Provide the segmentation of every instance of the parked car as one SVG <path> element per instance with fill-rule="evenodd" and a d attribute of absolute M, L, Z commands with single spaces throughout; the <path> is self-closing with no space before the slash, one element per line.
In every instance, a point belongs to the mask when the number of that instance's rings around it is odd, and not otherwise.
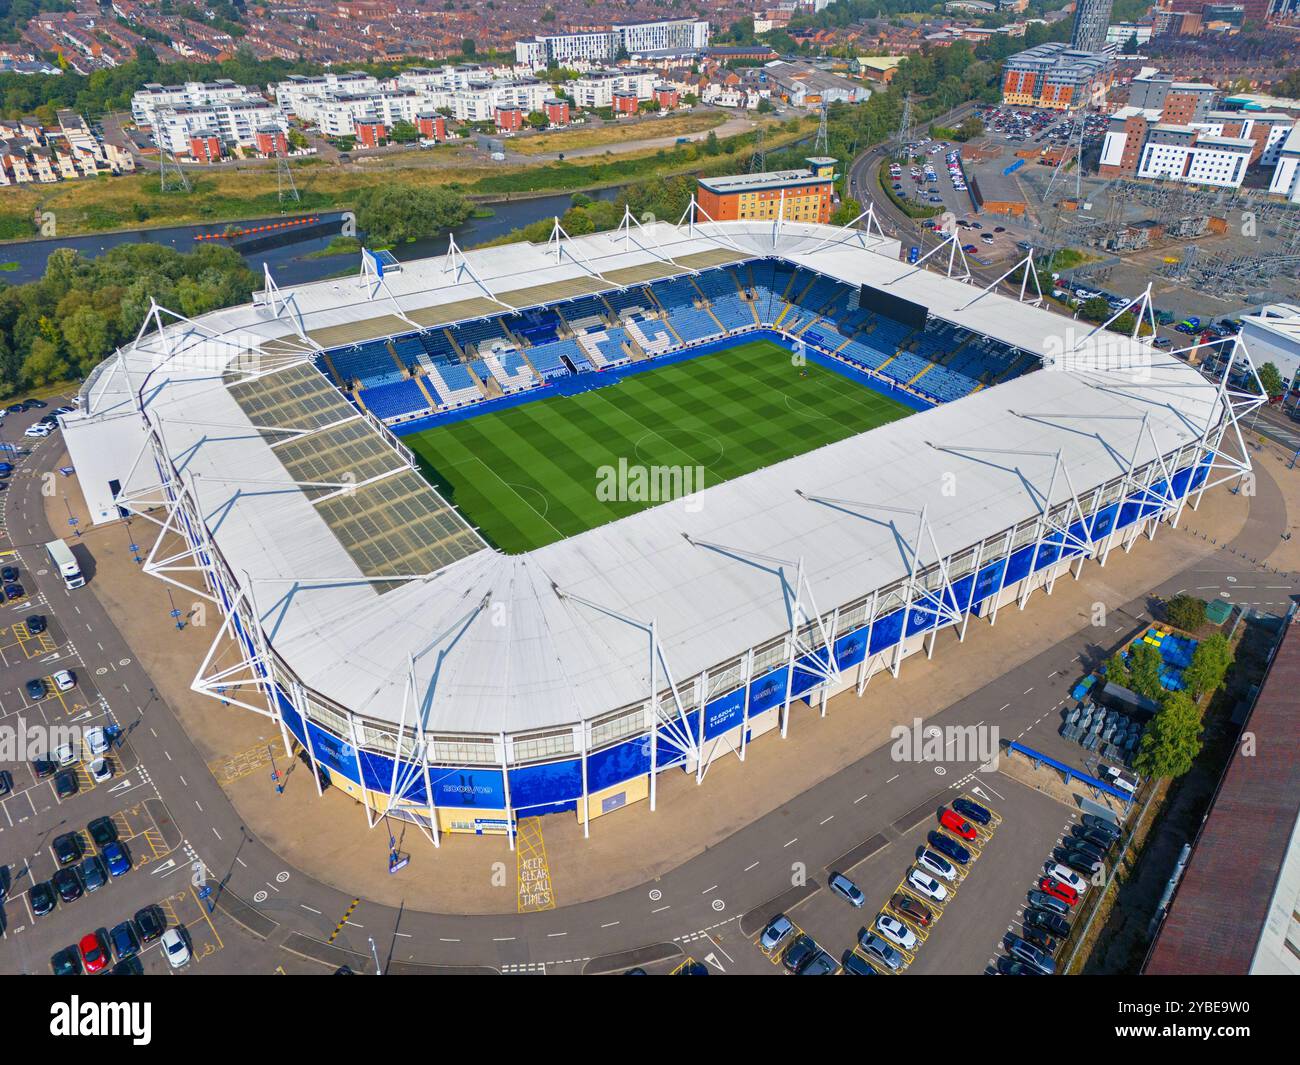
<path fill-rule="evenodd" d="M 78 793 L 80 787 L 74 770 L 66 769 L 57 773 L 54 779 L 54 786 L 57 796 L 61 799 L 66 799 Z"/>
<path fill-rule="evenodd" d="M 116 925 L 110 932 L 109 937 L 116 958 L 121 961 L 135 957 L 140 951 L 141 945 L 138 935 L 131 921 L 125 920 Z"/>
<path fill-rule="evenodd" d="M 1044 975 L 1041 971 L 1034 967 L 1010 957 L 1002 956 L 997 959 L 997 969 L 1000 974 L 1007 975 Z"/>
<path fill-rule="evenodd" d="M 825 950 L 818 950 L 816 954 L 798 971 L 798 975 L 834 975 L 838 968 L 833 958 Z"/>
<path fill-rule="evenodd" d="M 13 786 L 13 779 L 11 773 L 7 770 L 0 770 L 0 797 L 6 796 L 12 792 Z"/>
<path fill-rule="evenodd" d="M 56 772 L 58 767 L 53 761 L 46 759 L 33 759 L 31 763 L 34 774 L 37 780 L 45 779 L 51 776 Z"/>
<path fill-rule="evenodd" d="M 1090 814 L 1084 814 L 1081 819 L 1082 825 L 1076 826 L 1076 830 L 1080 827 L 1086 831 L 1099 832 L 1109 837 L 1113 840 L 1118 839 L 1121 834 L 1120 827 L 1107 819 Z"/>
<path fill-rule="evenodd" d="M 71 670 L 60 670 L 53 674 L 52 679 L 57 690 L 61 692 L 65 692 L 70 690 L 76 686 L 76 680 L 75 675 Z"/>
<path fill-rule="evenodd" d="M 917 859 L 917 864 L 923 869 L 947 881 L 953 881 L 956 877 L 956 868 L 944 858 L 933 851 L 925 849 Z"/>
<path fill-rule="evenodd" d="M 1080 842 L 1093 845 L 1103 849 L 1103 853 L 1108 853 L 1117 838 L 1106 835 L 1102 830 L 1075 825 L 1073 831 L 1073 838 L 1071 842 L 1076 844 Z"/>
<path fill-rule="evenodd" d="M 1052 959 L 1037 948 L 1023 939 L 1012 934 L 1008 934 L 1004 941 L 1008 953 L 1014 958 L 1038 969 L 1046 975 L 1053 975 L 1055 971 L 1055 964 Z"/>
<path fill-rule="evenodd" d="M 50 882 L 58 893 L 59 897 L 65 904 L 74 902 L 81 898 L 84 893 L 84 888 L 75 867 L 58 869 L 52 876 Z"/>
<path fill-rule="evenodd" d="M 83 859 L 79 868 L 81 878 L 86 891 L 92 893 L 108 882 L 108 874 L 103 861 L 98 855 L 90 855 Z"/>
<path fill-rule="evenodd" d="M 1084 877 L 1074 870 L 1058 862 L 1059 863 L 1048 863 L 1046 870 L 1047 875 L 1070 889 L 1078 896 L 1085 895 L 1088 889 L 1088 884 Z"/>
<path fill-rule="evenodd" d="M 971 855 L 970 851 L 952 838 L 936 831 L 932 831 L 927 839 L 931 847 L 959 865 L 963 865 L 969 862 Z"/>
<path fill-rule="evenodd" d="M 120 877 L 130 870 L 132 866 L 131 858 L 123 843 L 114 840 L 102 849 L 101 854 L 108 868 L 109 874 L 114 878 Z"/>
<path fill-rule="evenodd" d="M 24 436 L 30 438 L 43 438 L 48 436 L 53 431 L 51 427 L 42 423 L 37 423 L 27 427 L 24 432 Z"/>
<path fill-rule="evenodd" d="M 76 750 L 72 744 L 68 743 L 61 745 L 54 750 L 54 759 L 60 767 L 66 767 L 74 764 L 77 760 Z"/>
<path fill-rule="evenodd" d="M 914 868 L 909 871 L 908 878 L 908 883 L 912 888 L 925 897 L 934 901 L 942 903 L 948 898 L 948 889 L 935 879 L 929 876 L 919 868 Z"/>
<path fill-rule="evenodd" d="M 791 921 L 783 914 L 778 914 L 770 920 L 760 936 L 760 947 L 771 955 L 780 945 L 791 933 L 794 927 Z"/>
<path fill-rule="evenodd" d="M 43 678 L 34 678 L 27 681 L 25 687 L 28 697 L 34 700 L 39 700 L 44 698 L 46 694 L 45 682 Z"/>
<path fill-rule="evenodd" d="M 1053 955 L 1060 942 L 1049 933 L 1040 928 L 1023 928 L 1023 938 L 1048 956 Z"/>
<path fill-rule="evenodd" d="M 15 583 L 4 585 L 3 590 L 5 599 L 10 602 L 25 598 L 26 594 L 24 587 L 20 584 Z"/>
<path fill-rule="evenodd" d="M 55 953 L 51 958 L 51 970 L 54 975 L 82 975 L 81 955 L 77 947 L 69 946 Z"/>
<path fill-rule="evenodd" d="M 862 892 L 850 879 L 841 873 L 836 872 L 831 874 L 828 885 L 833 892 L 839 895 L 856 908 L 862 907 L 865 900 Z"/>
<path fill-rule="evenodd" d="M 1038 885 L 1042 892 L 1056 898 L 1072 907 L 1078 902 L 1078 895 L 1073 889 L 1053 878 L 1044 875 L 1040 880 Z"/>
<path fill-rule="evenodd" d="M 82 858 L 82 847 L 80 839 L 77 833 L 70 832 L 58 835 L 52 841 L 51 850 L 56 862 L 61 866 L 71 865 Z"/>
<path fill-rule="evenodd" d="M 897 946 L 907 950 L 913 950 L 917 943 L 917 937 L 915 933 L 896 917 L 883 913 L 878 915 L 875 925 L 876 930 L 885 938 Z"/>
<path fill-rule="evenodd" d="M 1032 889 L 1028 893 L 1028 900 L 1032 906 L 1063 917 L 1068 917 L 1071 911 L 1071 905 L 1059 897 L 1042 890 Z"/>
<path fill-rule="evenodd" d="M 59 897 L 50 882 L 39 882 L 32 885 L 28 893 L 28 899 L 34 916 L 39 917 L 46 916 L 54 910 Z"/>
<path fill-rule="evenodd" d="M 859 944 L 864 953 L 878 961 L 892 971 L 896 971 L 902 967 L 904 960 L 903 956 L 892 946 L 879 936 L 867 929 L 863 929 L 859 936 Z"/>
<path fill-rule="evenodd" d="M 114 841 L 118 838 L 118 831 L 115 822 L 109 817 L 101 817 L 93 820 L 87 825 L 87 832 L 96 846 L 102 849 L 105 845 Z"/>
<path fill-rule="evenodd" d="M 47 628 L 47 623 L 45 615 L 30 615 L 25 621 L 27 632 L 31 635 L 38 635 L 45 632 Z"/>
<path fill-rule="evenodd" d="M 108 750 L 117 730 L 110 730 L 97 726 L 88 730 L 85 734 L 86 745 L 92 755 L 97 756 L 105 754 Z"/>
<path fill-rule="evenodd" d="M 878 975 L 877 971 L 864 959 L 856 953 L 847 949 L 842 956 L 841 962 L 844 973 L 852 975 Z"/>
<path fill-rule="evenodd" d="M 166 927 L 166 920 L 160 908 L 154 904 L 138 910 L 133 917 L 141 942 L 147 944 L 159 938 L 163 933 Z"/>
<path fill-rule="evenodd" d="M 1023 923 L 1026 927 L 1042 929 L 1058 937 L 1068 936 L 1070 929 L 1070 923 L 1060 914 L 1049 910 L 1037 908 L 1029 908 L 1024 914 Z"/>
<path fill-rule="evenodd" d="M 965 840 L 972 841 L 977 838 L 977 831 L 974 825 L 953 810 L 945 809 L 940 815 L 940 823 L 944 828 Z"/>
<path fill-rule="evenodd" d="M 99 932 L 95 931 L 87 934 L 80 940 L 79 947 L 83 966 L 87 974 L 95 974 L 103 971 L 109 963 L 110 957 L 108 949 Z"/>
<path fill-rule="evenodd" d="M 190 961 L 190 951 L 184 936 L 178 928 L 167 928 L 161 936 L 161 944 L 163 952 L 171 968 L 181 968 Z"/>
<path fill-rule="evenodd" d="M 1104 870 L 1104 862 L 1091 854 L 1080 850 L 1061 848 L 1055 848 L 1053 856 L 1057 861 L 1075 871 L 1085 878 L 1089 878 Z"/>
<path fill-rule="evenodd" d="M 0 581 L 7 584 L 17 581 L 19 577 L 19 571 L 16 566 L 7 565 L 0 569 Z M 0 464 L 0 472 L 3 467 L 9 464 Z"/>
<path fill-rule="evenodd" d="M 891 898 L 889 907 L 896 913 L 911 920 L 915 924 L 924 927 L 929 926 L 933 920 L 933 914 L 930 909 L 911 896 L 898 891 Z"/>
<path fill-rule="evenodd" d="M 805 934 L 801 934 L 794 939 L 784 952 L 782 956 L 782 964 L 788 972 L 796 973 L 813 958 L 819 949 L 814 940 Z M 167 934 L 174 930 L 170 930 L 164 936 L 164 947 Z"/>

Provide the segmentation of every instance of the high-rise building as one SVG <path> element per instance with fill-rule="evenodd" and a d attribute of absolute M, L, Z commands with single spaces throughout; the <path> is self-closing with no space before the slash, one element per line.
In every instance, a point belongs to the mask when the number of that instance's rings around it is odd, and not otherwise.
<path fill-rule="evenodd" d="M 1113 0 L 1076 0 L 1075 17 L 1070 45 L 1071 49 L 1076 51 L 1097 52 L 1104 50 L 1112 7 Z"/>

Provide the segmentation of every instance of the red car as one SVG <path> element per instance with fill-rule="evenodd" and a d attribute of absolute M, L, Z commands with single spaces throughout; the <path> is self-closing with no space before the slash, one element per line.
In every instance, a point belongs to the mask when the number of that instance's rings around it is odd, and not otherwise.
<path fill-rule="evenodd" d="M 954 811 L 945 808 L 940 815 L 940 825 L 964 840 L 971 841 L 976 839 L 977 832 L 973 825 Z"/>
<path fill-rule="evenodd" d="M 1075 905 L 1078 900 L 1078 893 L 1071 888 L 1049 877 L 1043 877 L 1039 883 L 1039 888 L 1044 892 L 1071 906 Z"/>
<path fill-rule="evenodd" d="M 98 932 L 87 933 L 80 941 L 79 947 L 83 962 L 84 971 L 88 974 L 94 974 L 103 971 L 109 963 L 109 956 L 108 949 Z"/>

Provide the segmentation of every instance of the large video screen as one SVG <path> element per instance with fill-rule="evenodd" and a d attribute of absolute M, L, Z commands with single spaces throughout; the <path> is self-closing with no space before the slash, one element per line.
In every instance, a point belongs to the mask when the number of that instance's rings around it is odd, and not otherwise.
<path fill-rule="evenodd" d="M 860 294 L 860 306 L 875 313 L 888 317 L 916 329 L 924 328 L 928 315 L 928 308 L 912 301 L 867 285 L 863 283 Z"/>

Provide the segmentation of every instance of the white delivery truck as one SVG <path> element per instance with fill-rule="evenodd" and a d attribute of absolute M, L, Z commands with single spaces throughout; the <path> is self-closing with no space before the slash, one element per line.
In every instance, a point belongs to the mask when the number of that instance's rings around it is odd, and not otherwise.
<path fill-rule="evenodd" d="M 61 576 L 67 589 L 75 589 L 84 586 L 85 580 L 69 547 L 63 540 L 55 540 L 45 544 L 47 552 L 52 563 Z"/>

